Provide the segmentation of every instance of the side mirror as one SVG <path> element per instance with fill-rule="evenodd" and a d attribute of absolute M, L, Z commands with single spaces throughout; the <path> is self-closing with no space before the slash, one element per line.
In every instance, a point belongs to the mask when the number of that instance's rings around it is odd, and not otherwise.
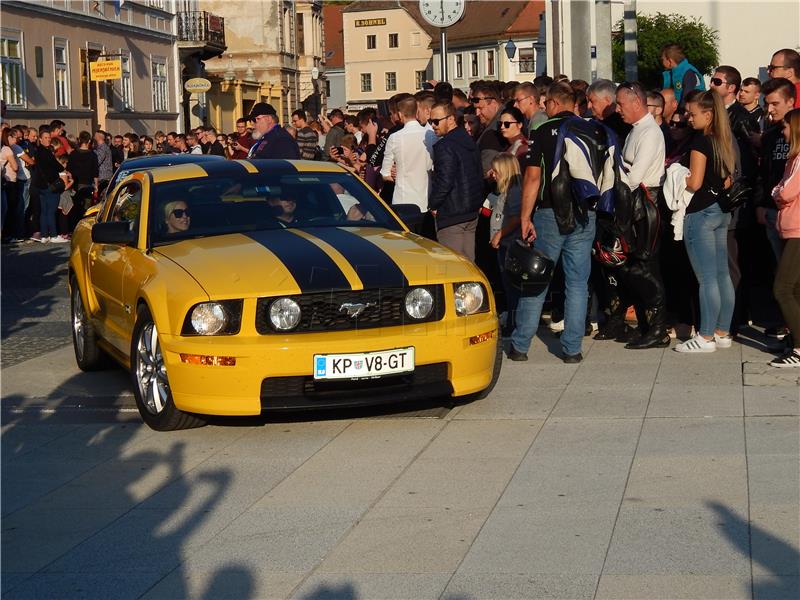
<path fill-rule="evenodd" d="M 131 246 L 136 244 L 137 238 L 137 234 L 136 230 L 131 230 L 131 222 L 122 221 L 120 222 L 107 222 L 95 223 L 92 227 L 92 242 L 97 243 L 127 245 Z"/>
<path fill-rule="evenodd" d="M 392 204 L 391 208 L 410 230 L 422 224 L 423 219 L 423 215 L 418 205 L 414 204 Z"/>

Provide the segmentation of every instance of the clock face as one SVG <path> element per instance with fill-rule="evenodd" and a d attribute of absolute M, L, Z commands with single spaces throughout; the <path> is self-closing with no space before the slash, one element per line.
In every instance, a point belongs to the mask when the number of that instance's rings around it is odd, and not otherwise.
<path fill-rule="evenodd" d="M 465 0 L 420 0 L 419 8 L 424 19 L 429 23 L 438 27 L 448 27 L 454 24 L 460 20 L 464 13 L 465 7 Z"/>

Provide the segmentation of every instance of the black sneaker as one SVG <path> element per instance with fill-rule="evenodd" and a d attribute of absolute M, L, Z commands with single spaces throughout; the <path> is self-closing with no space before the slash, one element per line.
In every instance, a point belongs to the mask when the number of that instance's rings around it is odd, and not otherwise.
<path fill-rule="evenodd" d="M 528 360 L 528 354 L 517 351 L 512 344 L 507 352 L 507 356 L 510 360 L 515 361 L 523 362 Z"/>
<path fill-rule="evenodd" d="M 567 364 L 576 364 L 582 362 L 583 358 L 581 352 L 573 355 L 568 354 L 564 354 L 562 357 L 563 362 Z"/>
<path fill-rule="evenodd" d="M 770 366 L 781 368 L 800 368 L 800 352 L 793 349 L 792 351 L 788 352 L 782 356 L 769 362 Z"/>
<path fill-rule="evenodd" d="M 789 332 L 788 328 L 784 326 L 779 327 L 769 327 L 765 329 L 765 334 L 766 336 L 782 340 Z"/>

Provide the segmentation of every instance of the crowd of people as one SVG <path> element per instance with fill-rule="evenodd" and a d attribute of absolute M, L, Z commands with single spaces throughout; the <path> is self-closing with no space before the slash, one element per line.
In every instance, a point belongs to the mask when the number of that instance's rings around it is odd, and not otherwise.
<path fill-rule="evenodd" d="M 582 361 L 582 340 L 600 321 L 595 339 L 616 340 L 631 350 L 669 346 L 673 337 L 684 339 L 673 348 L 683 353 L 706 353 L 730 347 L 740 328 L 752 321 L 755 311 L 754 281 L 766 272 L 774 272 L 773 293 L 783 319 L 766 333 L 783 341 L 771 366 L 800 367 L 800 54 L 787 48 L 773 54 L 764 83 L 725 64 L 714 69 L 709 86 L 676 43 L 662 48 L 663 81 L 661 89 L 647 89 L 638 82 L 587 81 L 541 75 L 530 82 L 476 81 L 467 94 L 445 82 L 432 82 L 416 93 L 398 93 L 387 100 L 387 115 L 368 107 L 351 116 L 338 109 L 316 119 L 299 109 L 283 127 L 272 105 L 258 102 L 230 135 L 202 126 L 186 134 L 156 132 L 152 137 L 83 132 L 69 140 L 59 120 L 37 128 L 3 126 L 2 140 L 4 240 L 68 241 L 71 226 L 121 162 L 135 156 L 162 153 L 214 154 L 230 159 L 269 158 L 331 161 L 358 175 L 391 205 L 417 205 L 421 217 L 414 230 L 476 261 L 492 280 L 505 314 L 504 333 L 510 337 L 509 360 L 525 361 L 546 302 L 550 301 L 550 327 L 559 334 L 565 363 Z M 558 265 L 551 283 L 532 291 L 510 281 L 505 260 L 513 244 L 531 245 Z M 628 326 L 630 311 L 635 312 L 637 327 Z"/>

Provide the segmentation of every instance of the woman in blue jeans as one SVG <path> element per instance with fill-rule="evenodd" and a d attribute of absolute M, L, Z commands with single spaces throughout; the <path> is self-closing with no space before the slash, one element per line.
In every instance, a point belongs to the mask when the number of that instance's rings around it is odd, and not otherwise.
<path fill-rule="evenodd" d="M 734 308 L 735 294 L 728 267 L 727 230 L 732 215 L 724 211 L 719 201 L 725 197 L 724 190 L 730 187 L 736 160 L 728 115 L 720 96 L 714 92 L 708 91 L 700 94 L 687 103 L 688 124 L 704 135 L 696 135 L 690 150 L 690 174 L 687 178 L 687 189 L 694 194 L 687 208 L 684 224 L 684 241 L 691 264 L 699 284 L 700 314 L 700 329 L 693 338 L 675 347 L 676 352 L 706 353 L 731 346 L 730 326 Z"/>

